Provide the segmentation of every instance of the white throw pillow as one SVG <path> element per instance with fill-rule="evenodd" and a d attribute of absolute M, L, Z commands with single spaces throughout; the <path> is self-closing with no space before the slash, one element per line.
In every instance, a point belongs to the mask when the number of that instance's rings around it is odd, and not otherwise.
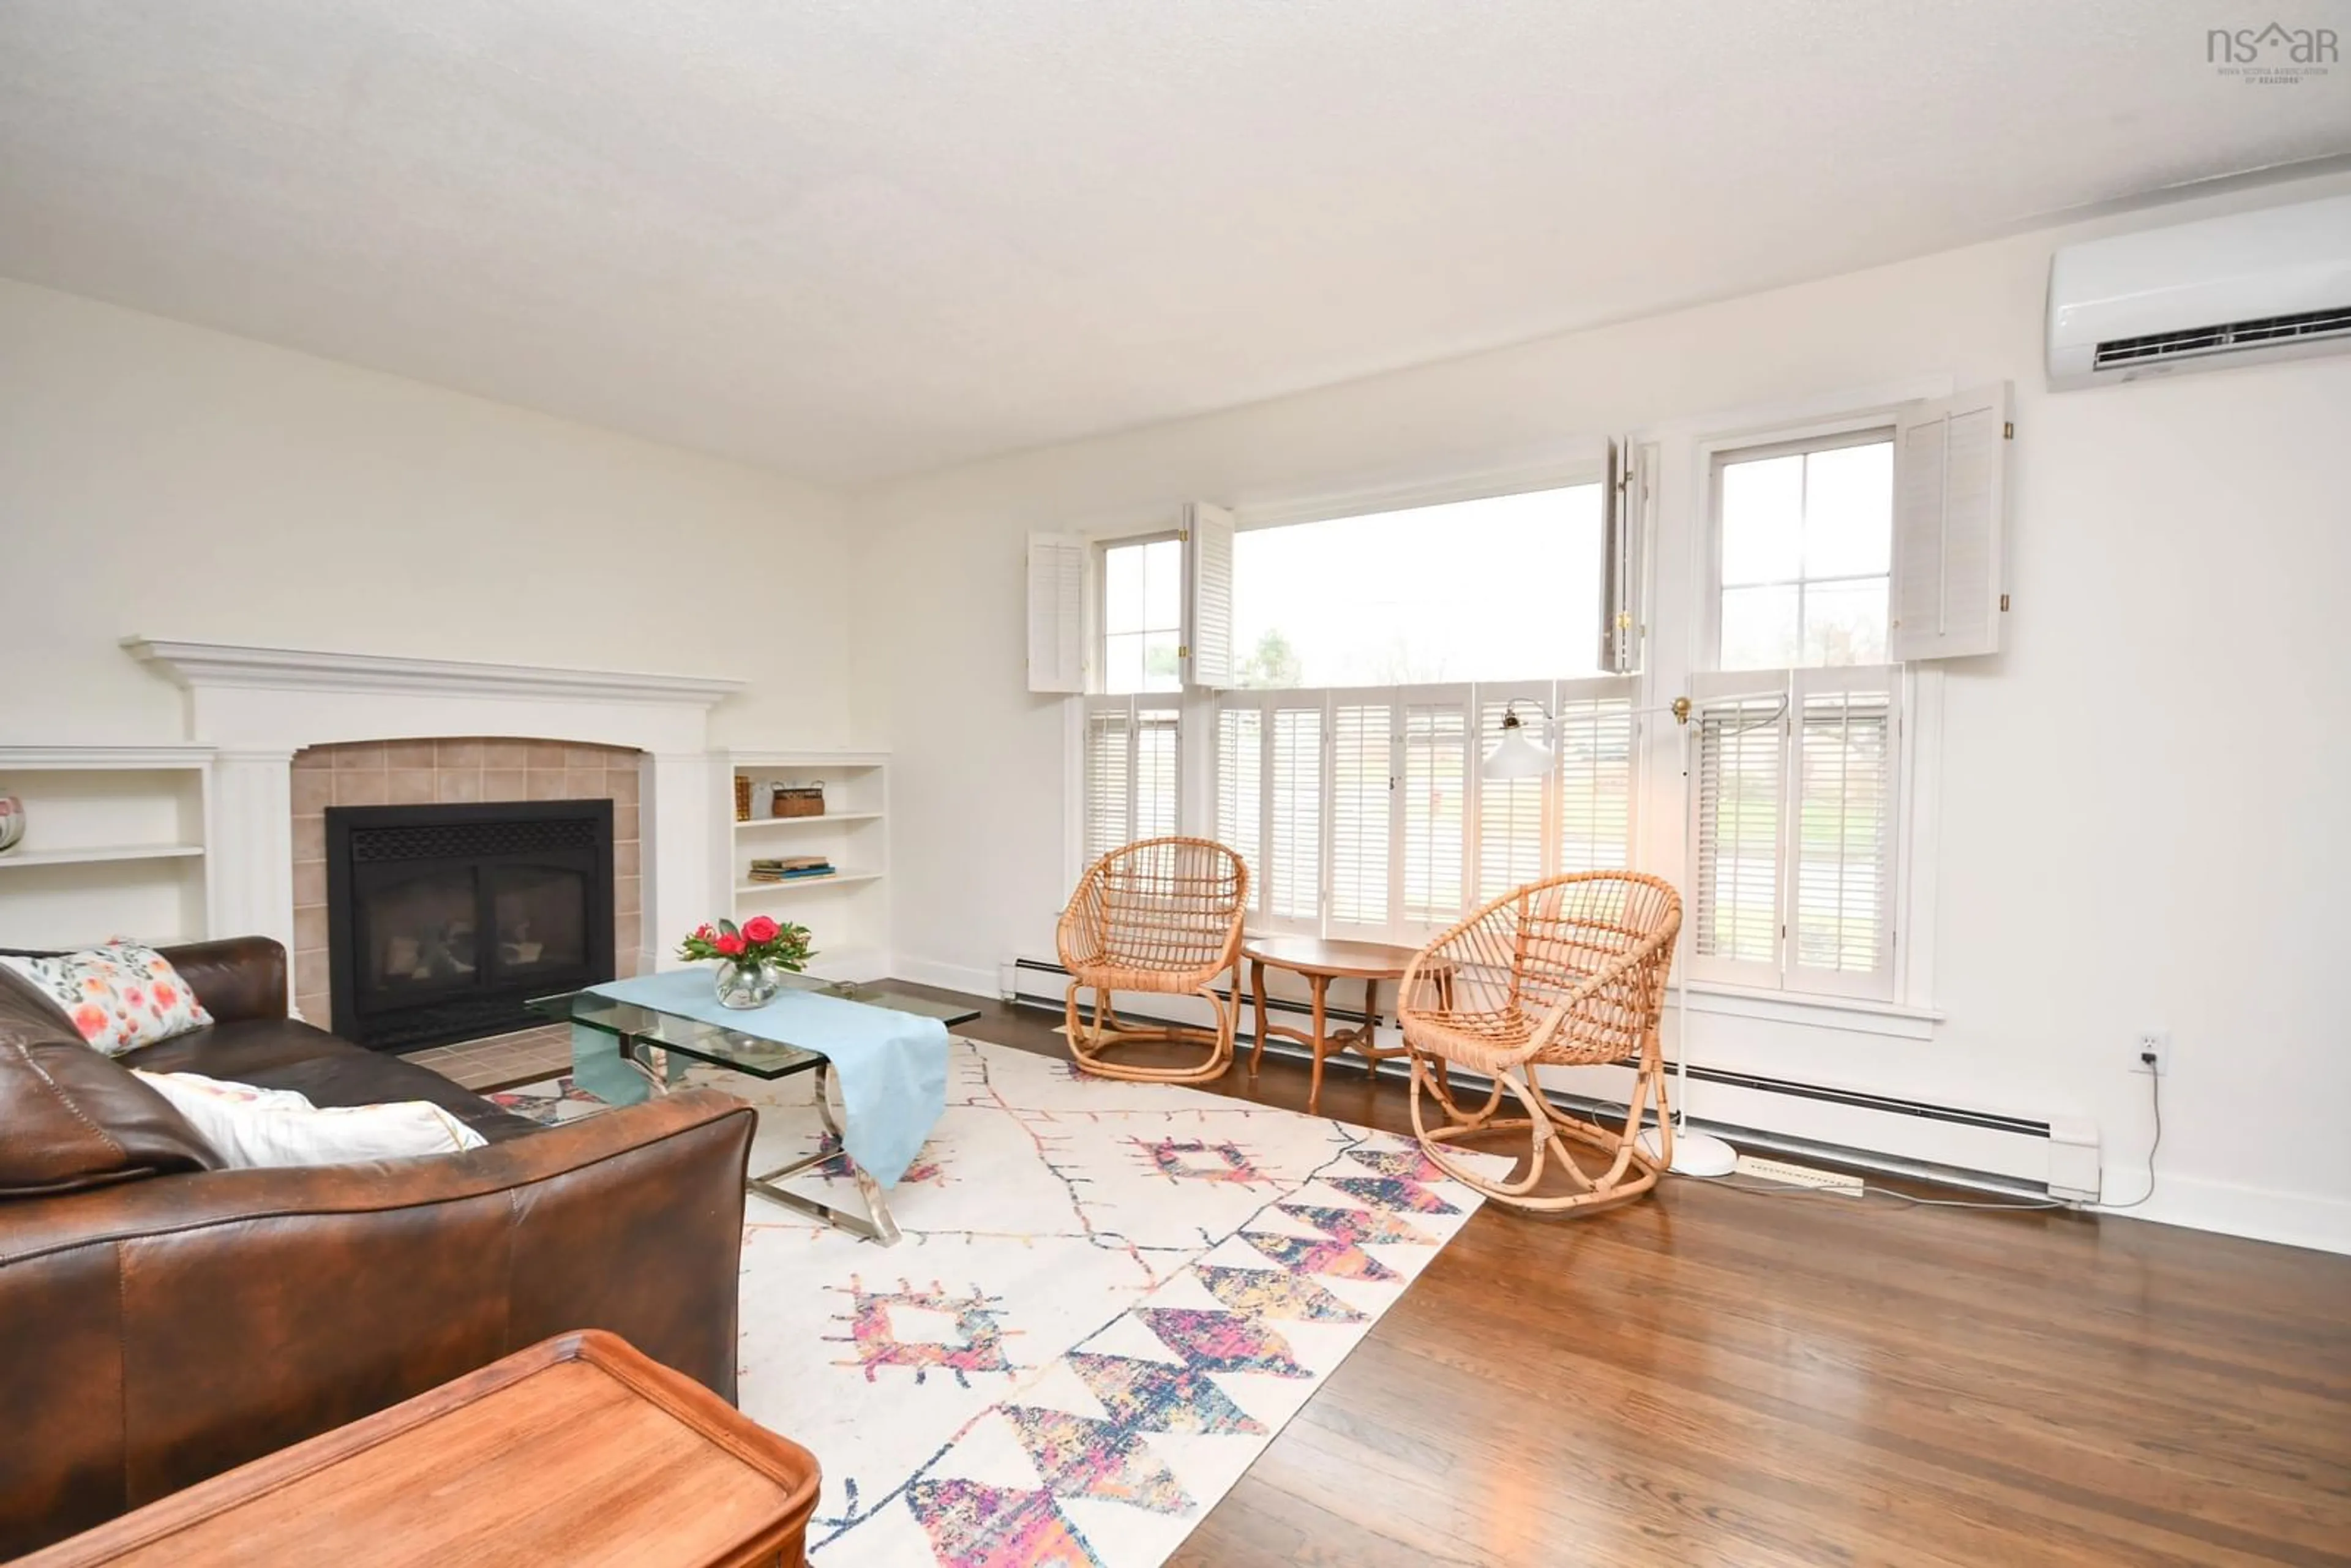
<path fill-rule="evenodd" d="M 0 956 L 0 960 L 58 1005 L 91 1047 L 111 1056 L 210 1025 L 214 1021 L 171 964 L 155 948 L 119 939 L 104 946 L 45 957 Z"/>
<path fill-rule="evenodd" d="M 459 1152 L 483 1146 L 485 1140 L 443 1107 L 417 1101 L 345 1108 L 318 1108 L 298 1092 L 221 1081 L 193 1073 L 153 1073 L 133 1069 L 134 1075 L 156 1090 L 190 1123 L 229 1168 L 270 1168 L 324 1166 Z"/>

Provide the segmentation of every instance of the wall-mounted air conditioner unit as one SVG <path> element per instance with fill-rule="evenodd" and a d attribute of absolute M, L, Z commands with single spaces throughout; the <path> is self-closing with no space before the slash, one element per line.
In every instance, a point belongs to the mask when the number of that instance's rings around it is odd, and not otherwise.
<path fill-rule="evenodd" d="M 2047 366 L 2052 388 L 2072 388 L 2183 371 L 2351 350 L 2351 194 L 2131 234 L 2064 247 L 2053 258 L 2048 301 Z"/>

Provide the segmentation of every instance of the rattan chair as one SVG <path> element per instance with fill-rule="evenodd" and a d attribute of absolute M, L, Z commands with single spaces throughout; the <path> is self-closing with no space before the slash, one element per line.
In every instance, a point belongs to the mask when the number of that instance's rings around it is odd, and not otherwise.
<path fill-rule="evenodd" d="M 1249 883 L 1248 869 L 1236 852 L 1221 844 L 1196 838 L 1163 837 L 1131 843 L 1104 856 L 1087 869 L 1060 920 L 1056 939 L 1061 959 L 1071 977 L 1067 993 L 1067 1031 L 1076 1063 L 1088 1072 L 1131 1081 L 1195 1083 L 1221 1076 L 1232 1061 L 1238 1010 L 1238 956 Z M 1120 1020 L 1111 998 L 1114 992 L 1201 996 L 1208 1001 L 1217 1021 L 1213 1030 Z M 1145 1067 L 1107 1061 L 1102 1053 L 1115 1046 L 1148 1040 L 1207 1044 L 1207 1061 L 1191 1066 Z M 1089 987 L 1096 993 L 1090 1018 L 1081 1010 L 1078 994 Z M 1217 986 L 1220 977 L 1228 977 L 1221 996 Z"/>
<path fill-rule="evenodd" d="M 1574 1210 L 1630 1198 L 1652 1188 L 1671 1158 L 1671 1129 L 1658 1032 L 1682 908 L 1675 889 L 1657 878 L 1625 871 L 1566 875 L 1520 887 L 1445 932 L 1415 957 L 1403 980 L 1398 1019 L 1411 1055 L 1411 1119 L 1426 1155 L 1454 1178 L 1500 1203 L 1537 1211 Z M 1636 1069 L 1624 1124 L 1607 1125 L 1567 1114 L 1543 1098 L 1534 1068 L 1619 1062 Z M 1522 1131 L 1529 1136 L 1526 1166 L 1511 1179 L 1486 1176 L 1451 1156 L 1451 1146 L 1483 1133 Z M 1482 1108 L 1457 1102 L 1445 1075 L 1448 1062 L 1493 1079 Z M 1645 1109 L 1654 1101 L 1658 1130 L 1654 1148 L 1640 1142 Z M 1496 1120 L 1506 1090 L 1527 1115 Z M 1443 1110 L 1445 1125 L 1426 1124 L 1424 1094 Z M 1563 1179 L 1544 1182 L 1554 1160 Z"/>

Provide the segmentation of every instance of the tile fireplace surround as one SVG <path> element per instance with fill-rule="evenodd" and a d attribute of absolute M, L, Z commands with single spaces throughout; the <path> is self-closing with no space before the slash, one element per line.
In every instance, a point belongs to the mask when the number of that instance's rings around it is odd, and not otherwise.
<path fill-rule="evenodd" d="M 628 748 L 495 737 L 347 743 L 309 747 L 293 757 L 291 783 L 294 920 L 293 979 L 296 1006 L 304 1018 L 323 1023 L 331 1014 L 324 812 L 326 807 L 604 799 L 613 801 L 613 915 L 615 971 L 624 977 L 640 972 L 643 945 L 640 817 L 641 753 Z"/>
<path fill-rule="evenodd" d="M 188 740 L 214 748 L 206 860 L 207 926 L 214 935 L 267 934 L 296 955 L 295 1006 L 313 1022 L 328 1023 L 323 880 L 323 807 L 423 800 L 611 798 L 615 803 L 615 965 L 623 975 L 657 967 L 652 934 L 686 929 L 728 904 L 716 847 L 732 824 L 722 810 L 726 768 L 708 752 L 707 711 L 740 686 L 738 681 L 132 639 L 125 646 L 188 692 Z"/>

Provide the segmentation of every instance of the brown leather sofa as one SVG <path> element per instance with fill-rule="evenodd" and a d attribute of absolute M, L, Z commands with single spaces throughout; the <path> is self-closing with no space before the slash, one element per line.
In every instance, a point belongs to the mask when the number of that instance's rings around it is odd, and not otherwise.
<path fill-rule="evenodd" d="M 216 1020 L 212 1027 L 110 1061 L 86 1046 L 48 1000 L 0 968 L 0 1561 L 60 1538 L 225 1469 L 381 1408 L 557 1333 L 606 1329 L 732 1400 L 745 1169 L 755 1121 L 751 1109 L 717 1091 L 692 1090 L 549 1129 L 511 1115 L 426 1069 L 355 1046 L 286 1017 L 286 955 L 275 941 L 247 938 L 164 950 Z M 489 1142 L 466 1154 L 309 1169 L 224 1171 L 178 1113 L 122 1065 L 297 1089 L 323 1106 L 423 1098 L 449 1107 Z"/>

